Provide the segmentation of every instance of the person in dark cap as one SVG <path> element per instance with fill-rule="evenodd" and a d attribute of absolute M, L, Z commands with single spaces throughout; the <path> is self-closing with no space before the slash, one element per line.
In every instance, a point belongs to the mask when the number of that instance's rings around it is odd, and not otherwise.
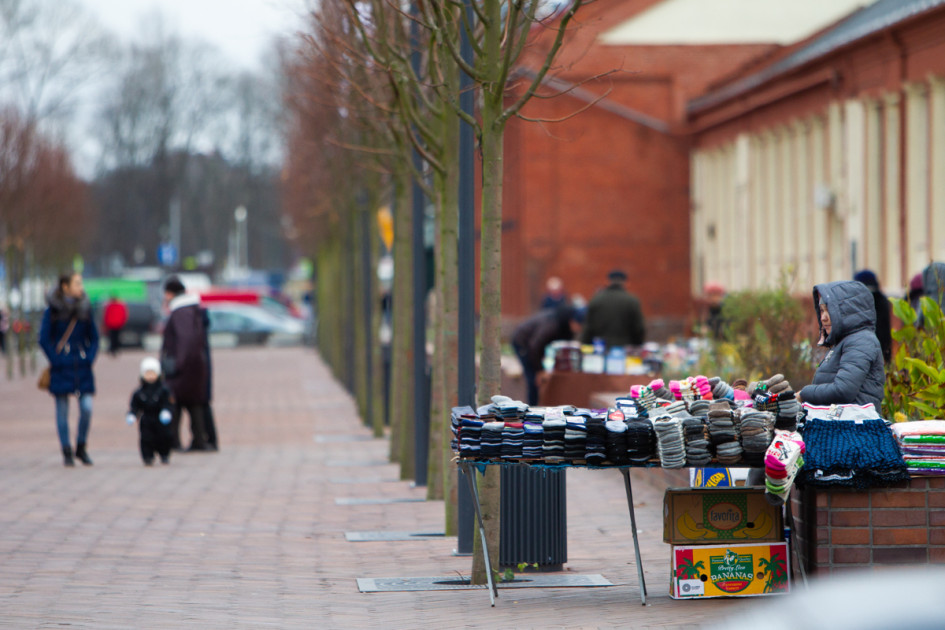
<path fill-rule="evenodd" d="M 209 400 L 208 375 L 208 356 L 205 350 L 207 333 L 198 295 L 186 294 L 184 285 L 177 276 L 171 276 L 164 284 L 165 300 L 170 313 L 164 332 L 161 354 L 161 362 L 167 385 L 171 392 L 174 404 L 171 425 L 171 432 L 175 447 L 180 448 L 180 422 L 183 408 L 187 410 L 191 424 L 192 441 L 188 450 L 197 451 L 209 450 L 204 417 L 204 409 Z"/>
<path fill-rule="evenodd" d="M 553 309 L 545 309 L 526 319 L 516 327 L 512 339 L 512 345 L 522 365 L 527 387 L 527 403 L 531 406 L 538 405 L 538 381 L 543 371 L 542 362 L 546 346 L 557 340 L 572 340 L 579 330 L 583 319 L 583 311 L 569 304 L 562 304 Z"/>
<path fill-rule="evenodd" d="M 875 332 L 881 346 L 884 362 L 888 364 L 891 359 L 892 346 L 891 327 L 891 306 L 888 299 L 881 290 L 877 277 L 873 271 L 866 269 L 856 272 L 853 279 L 862 283 L 870 290 L 875 303 L 876 317 Z"/>
<path fill-rule="evenodd" d="M 645 338 L 645 323 L 639 300 L 625 289 L 627 275 L 623 270 L 615 269 L 608 274 L 608 286 L 597 293 L 590 301 L 587 308 L 586 323 L 581 334 L 581 342 L 587 344 L 592 343 L 596 337 L 602 339 L 607 347 L 634 345 L 642 345 Z"/>

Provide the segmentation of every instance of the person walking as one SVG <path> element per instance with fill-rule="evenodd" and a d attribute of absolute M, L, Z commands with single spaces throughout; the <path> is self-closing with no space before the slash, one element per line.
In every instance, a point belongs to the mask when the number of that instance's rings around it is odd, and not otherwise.
<path fill-rule="evenodd" d="M 880 343 L 884 360 L 888 365 L 892 356 L 891 313 L 891 305 L 887 297 L 881 290 L 878 279 L 873 271 L 865 269 L 854 274 L 854 280 L 861 282 L 870 290 L 874 300 L 876 313 L 875 328 L 876 335 Z"/>
<path fill-rule="evenodd" d="M 47 295 L 48 306 L 43 315 L 39 336 L 39 343 L 49 362 L 49 391 L 55 399 L 57 429 L 65 465 L 74 467 L 74 458 L 69 435 L 68 416 L 69 395 L 76 395 L 79 405 L 79 418 L 77 440 L 74 456 L 86 465 L 94 464 L 86 451 L 92 411 L 92 398 L 95 393 L 95 382 L 92 368 L 99 348 L 99 335 L 91 311 L 91 306 L 85 294 L 82 277 L 78 272 L 72 272 L 60 276 L 57 287 Z"/>
<path fill-rule="evenodd" d="M 166 280 L 164 288 L 166 304 L 170 312 L 164 331 L 161 354 L 161 362 L 167 385 L 172 394 L 174 404 L 171 431 L 174 448 L 181 448 L 180 427 L 182 413 L 185 408 L 190 419 L 192 439 L 188 451 L 208 451 L 208 443 L 203 413 L 208 400 L 208 369 L 206 347 L 206 331 L 199 296 L 186 294 L 184 285 L 175 275 Z"/>
<path fill-rule="evenodd" d="M 625 286 L 628 276 L 621 270 L 613 270 L 608 275 L 608 286 L 597 293 L 590 301 L 587 308 L 586 323 L 581 334 L 581 343 L 592 344 L 595 338 L 601 338 L 607 347 L 634 345 L 642 345 L 645 338 L 645 323 L 640 303 L 637 297 L 627 292 Z"/>
<path fill-rule="evenodd" d="M 121 331 L 127 323 L 129 316 L 128 306 L 116 296 L 113 295 L 105 305 L 103 315 L 103 323 L 108 335 L 109 343 L 109 356 L 116 357 L 120 348 L 120 339 Z"/>

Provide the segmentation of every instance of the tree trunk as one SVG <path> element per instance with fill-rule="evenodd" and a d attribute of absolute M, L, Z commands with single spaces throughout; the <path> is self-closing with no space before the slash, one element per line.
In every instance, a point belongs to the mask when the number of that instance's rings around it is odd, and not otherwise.
<path fill-rule="evenodd" d="M 411 194 L 410 177 L 406 172 L 396 173 L 396 194 L 394 212 L 394 276 L 392 297 L 393 324 L 391 379 L 391 424 L 392 428 L 391 443 L 391 460 L 401 464 L 401 479 L 414 478 L 413 433 L 414 420 L 413 407 L 413 356 L 412 287 L 411 274 L 413 253 L 411 247 Z"/>
<path fill-rule="evenodd" d="M 502 226 L 502 192 L 504 128 L 498 122 L 502 109 L 502 94 L 497 98 L 484 90 L 481 112 L 482 122 L 481 146 L 482 160 L 481 246 L 480 253 L 480 326 L 482 347 L 480 356 L 479 379 L 479 402 L 484 405 L 492 396 L 500 393 L 501 377 L 501 252 Z M 492 566 L 498 568 L 500 537 L 500 479 L 498 467 L 489 466 L 480 483 L 480 495 L 483 518 Z M 485 563 L 476 549 L 479 545 L 479 537 L 475 534 L 472 577 L 473 584 L 481 584 L 486 582 Z"/>

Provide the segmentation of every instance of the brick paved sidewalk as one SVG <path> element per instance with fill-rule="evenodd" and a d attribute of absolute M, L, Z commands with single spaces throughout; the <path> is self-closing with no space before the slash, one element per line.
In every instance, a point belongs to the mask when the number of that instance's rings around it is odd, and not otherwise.
<path fill-rule="evenodd" d="M 496 608 L 490 608 L 485 590 L 359 594 L 355 578 L 469 574 L 470 559 L 451 556 L 456 539 L 367 543 L 346 543 L 344 531 L 377 530 L 441 531 L 442 502 L 336 506 L 335 498 L 417 498 L 425 492 L 398 480 L 398 468 L 386 463 L 388 441 L 373 439 L 360 423 L 350 399 L 313 352 L 302 349 L 235 350 L 215 353 L 217 414 L 221 451 L 215 454 L 173 454 L 170 466 L 143 467 L 137 452 L 137 429 L 125 426 L 124 414 L 142 353 L 129 352 L 114 360 L 104 355 L 95 368 L 99 386 L 90 439 L 94 467 L 63 468 L 56 439 L 51 398 L 36 390 L 32 380 L 0 383 L 0 626 L 12 628 L 214 628 L 615 627 L 690 627 L 757 604 L 751 600 L 672 601 L 667 597 L 669 547 L 661 542 L 661 487 L 651 471 L 632 471 L 649 597 L 647 606 L 641 608 L 621 475 L 608 471 L 568 471 L 569 572 L 603 574 L 615 587 L 501 590 Z M 316 436 L 361 436 L 357 442 L 316 441 Z"/>

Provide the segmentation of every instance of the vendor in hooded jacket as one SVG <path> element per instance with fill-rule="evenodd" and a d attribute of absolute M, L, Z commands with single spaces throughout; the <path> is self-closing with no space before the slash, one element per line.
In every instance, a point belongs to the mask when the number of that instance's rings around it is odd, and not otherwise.
<path fill-rule="evenodd" d="M 876 315 L 874 299 L 869 289 L 860 282 L 845 280 L 816 285 L 813 290 L 814 307 L 820 323 L 819 345 L 827 347 L 828 351 L 815 372 L 812 383 L 802 388 L 797 397 L 799 401 L 819 405 L 872 403 L 879 413 L 884 392 L 885 374 L 884 361 L 880 343 L 875 333 Z"/>

